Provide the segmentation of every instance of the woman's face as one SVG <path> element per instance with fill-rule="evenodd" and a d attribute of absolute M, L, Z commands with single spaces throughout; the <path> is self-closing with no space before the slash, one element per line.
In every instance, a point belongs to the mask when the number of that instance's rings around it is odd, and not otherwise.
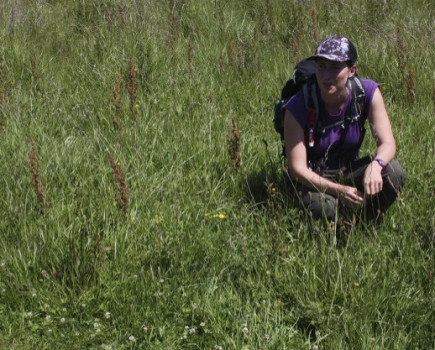
<path fill-rule="evenodd" d="M 347 62 L 340 62 L 332 61 L 322 58 L 316 59 L 316 76 L 319 87 L 324 94 L 329 95 L 342 92 L 346 87 L 347 80 L 355 74 L 356 70 L 356 66 L 349 67 Z"/>

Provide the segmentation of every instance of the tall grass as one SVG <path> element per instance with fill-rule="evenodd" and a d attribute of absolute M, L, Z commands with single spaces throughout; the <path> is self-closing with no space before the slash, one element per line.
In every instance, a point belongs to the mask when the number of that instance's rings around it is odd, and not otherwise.
<path fill-rule="evenodd" d="M 240 1 L 170 0 L 39 1 L 19 0 L 0 3 L 0 192 L 0 349 L 46 348 L 259 349 L 427 349 L 435 347 L 434 218 L 432 203 L 435 182 L 433 162 L 434 98 L 434 7 L 431 1 Z M 397 158 L 407 170 L 406 188 L 378 231 L 358 224 L 350 225 L 346 242 L 336 242 L 334 230 L 312 224 L 288 202 L 282 177 L 281 145 L 271 123 L 273 103 L 298 60 L 311 54 L 320 38 L 337 33 L 349 36 L 360 50 L 359 74 L 380 82 L 398 144 Z M 363 152 L 373 150 L 373 142 L 366 140 Z"/>

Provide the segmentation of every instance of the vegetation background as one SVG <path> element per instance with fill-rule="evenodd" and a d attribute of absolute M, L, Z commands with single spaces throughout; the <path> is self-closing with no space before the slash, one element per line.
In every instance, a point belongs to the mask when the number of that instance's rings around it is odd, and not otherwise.
<path fill-rule="evenodd" d="M 435 193 L 434 150 L 435 49 L 434 4 L 432 0 L 285 1 L 281 0 L 2 0 L 0 12 L 0 349 L 429 349 L 435 347 L 434 226 L 433 198 Z M 407 171 L 406 188 L 378 231 L 362 225 L 351 226 L 345 243 L 335 241 L 335 227 L 325 230 L 310 224 L 287 200 L 282 182 L 281 142 L 272 125 L 273 104 L 296 62 L 311 54 L 322 37 L 338 33 L 350 37 L 360 51 L 359 73 L 380 82 L 398 144 L 397 157 Z M 363 151 L 373 150 L 373 143 L 367 139 Z"/>

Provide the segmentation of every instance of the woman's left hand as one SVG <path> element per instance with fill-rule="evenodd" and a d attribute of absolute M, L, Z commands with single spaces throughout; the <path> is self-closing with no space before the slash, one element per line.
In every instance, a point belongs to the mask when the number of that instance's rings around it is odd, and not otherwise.
<path fill-rule="evenodd" d="M 369 196 L 373 196 L 381 192 L 383 187 L 382 168 L 378 162 L 374 161 L 366 168 L 364 176 L 364 182 L 363 180 L 365 190 L 365 194 Z"/>
<path fill-rule="evenodd" d="M 396 146 L 392 131 L 391 126 L 382 95 L 379 88 L 377 88 L 373 96 L 368 118 L 370 123 L 371 130 L 377 146 L 376 157 L 383 160 L 387 164 L 393 159 L 396 151 Z M 365 195 L 370 196 L 374 196 L 383 190 L 382 166 L 376 160 L 370 163 L 365 172 L 363 182 Z"/>

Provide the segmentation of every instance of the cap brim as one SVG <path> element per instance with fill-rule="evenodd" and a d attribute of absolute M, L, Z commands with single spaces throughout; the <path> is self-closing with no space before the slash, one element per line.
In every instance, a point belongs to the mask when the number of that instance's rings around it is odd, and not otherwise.
<path fill-rule="evenodd" d="M 314 55 L 306 59 L 311 60 L 315 60 L 319 58 L 323 58 L 331 61 L 340 62 L 345 62 L 350 60 L 339 56 L 333 55 Z"/>

